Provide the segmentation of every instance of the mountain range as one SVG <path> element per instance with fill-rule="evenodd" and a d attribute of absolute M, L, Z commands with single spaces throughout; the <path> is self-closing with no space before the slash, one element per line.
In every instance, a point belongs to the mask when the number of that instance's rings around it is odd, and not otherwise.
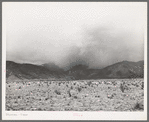
<path fill-rule="evenodd" d="M 59 80 L 76 80 L 95 79 L 109 79 L 118 78 L 116 79 L 123 78 L 143 78 L 144 76 L 144 61 L 135 62 L 125 61 L 119 62 L 101 69 L 92 69 L 88 68 L 88 66 L 80 64 L 72 67 L 68 70 L 66 71 L 61 68 L 57 66 L 53 63 L 47 63 L 42 65 L 24 64 L 16 63 L 12 61 L 6 61 L 6 76 L 7 80 L 32 79 L 40 79 Z"/>

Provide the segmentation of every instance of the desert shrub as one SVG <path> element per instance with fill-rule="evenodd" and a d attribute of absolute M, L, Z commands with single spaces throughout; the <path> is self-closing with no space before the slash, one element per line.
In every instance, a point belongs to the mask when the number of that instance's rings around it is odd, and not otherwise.
<path fill-rule="evenodd" d="M 70 89 L 73 89 L 72 85 Z"/>
<path fill-rule="evenodd" d="M 144 96 L 144 92 L 140 95 Z"/>
<path fill-rule="evenodd" d="M 77 96 L 74 96 L 75 99 L 77 99 Z"/>
<path fill-rule="evenodd" d="M 97 97 L 99 98 L 101 96 L 96 95 L 98 96 L 94 96 Z"/>
<path fill-rule="evenodd" d="M 110 99 L 111 99 L 115 96 L 113 94 L 111 95 L 106 96 Z"/>
<path fill-rule="evenodd" d="M 84 111 L 88 111 L 87 107 L 86 109 L 85 107 Z"/>
<path fill-rule="evenodd" d="M 54 109 L 53 108 L 49 108 L 49 111 L 54 111 Z"/>
<path fill-rule="evenodd" d="M 89 82 L 86 83 L 90 86 L 92 83 L 90 80 Z"/>
<path fill-rule="evenodd" d="M 125 90 L 124 85 L 124 84 L 121 83 L 120 85 L 120 89 L 123 93 L 124 92 L 124 88 Z"/>
<path fill-rule="evenodd" d="M 114 81 L 111 83 L 115 86 L 117 84 L 116 81 Z"/>
<path fill-rule="evenodd" d="M 48 100 L 48 98 L 45 98 L 45 100 Z"/>
<path fill-rule="evenodd" d="M 65 111 L 71 111 L 73 109 L 71 108 L 65 108 Z"/>
<path fill-rule="evenodd" d="M 40 108 L 36 109 L 39 111 L 42 111 L 42 109 Z"/>
<path fill-rule="evenodd" d="M 67 93 L 69 94 L 69 97 L 71 97 L 70 89 Z"/>
<path fill-rule="evenodd" d="M 78 89 L 79 92 L 82 90 L 79 86 Z"/>
<path fill-rule="evenodd" d="M 61 93 L 57 90 L 55 90 L 55 93 L 59 95 L 61 95 Z"/>
<path fill-rule="evenodd" d="M 142 81 L 141 89 L 144 89 L 144 83 Z"/>
<path fill-rule="evenodd" d="M 133 110 L 143 110 L 144 109 L 144 105 L 140 102 L 141 103 L 137 102 L 134 107 Z"/>

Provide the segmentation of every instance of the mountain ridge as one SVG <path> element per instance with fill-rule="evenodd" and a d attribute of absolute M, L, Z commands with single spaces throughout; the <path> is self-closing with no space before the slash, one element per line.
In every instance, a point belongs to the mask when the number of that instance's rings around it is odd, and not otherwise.
<path fill-rule="evenodd" d="M 100 79 L 127 78 L 143 78 L 144 76 L 144 61 L 143 60 L 136 62 L 126 61 L 118 62 L 101 69 L 92 69 L 88 68 L 88 66 L 80 64 L 74 66 L 69 69 L 70 70 L 65 71 L 54 64 L 51 64 L 51 67 L 50 64 L 50 63 L 39 65 L 23 63 L 22 64 L 13 62 L 14 61 L 6 61 L 6 76 L 7 80 L 10 76 L 13 76 L 13 79 L 36 79 L 44 79 L 67 80 L 76 80 L 95 79 Z"/>

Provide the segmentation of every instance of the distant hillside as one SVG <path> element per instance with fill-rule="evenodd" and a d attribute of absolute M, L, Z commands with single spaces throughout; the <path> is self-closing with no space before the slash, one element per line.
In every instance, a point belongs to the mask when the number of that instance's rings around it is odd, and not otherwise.
<path fill-rule="evenodd" d="M 70 73 L 68 74 L 75 77 L 75 79 L 92 79 L 109 78 L 143 78 L 144 74 L 144 61 L 135 62 L 123 61 L 124 62 L 120 62 L 106 67 L 102 69 L 89 69 L 86 67 L 82 65 L 78 66 L 75 66 L 71 68 L 68 72 Z"/>
<path fill-rule="evenodd" d="M 20 79 L 65 79 L 65 75 L 62 73 L 58 72 L 48 69 L 43 66 L 30 64 L 21 64 L 10 61 L 7 61 L 6 64 L 6 71 L 7 69 L 6 78 L 7 78 L 11 76 L 16 77 Z"/>
<path fill-rule="evenodd" d="M 95 73 L 91 76 L 88 77 L 95 78 L 143 78 L 144 74 L 144 62 L 142 61 L 136 62 L 132 62 L 124 61 L 122 62 L 121 62 L 111 65 L 100 70 Z"/>
<path fill-rule="evenodd" d="M 65 71 L 54 64 L 50 64 L 50 63 L 42 65 L 25 64 L 21 64 L 10 61 L 7 61 L 6 64 L 7 73 L 6 74 L 7 79 L 41 79 L 66 80 L 93 79 L 99 79 L 126 78 L 143 78 L 144 74 L 144 61 L 134 62 L 125 61 L 114 64 L 106 67 L 102 69 L 89 69 L 88 66 L 84 65 L 76 65 L 72 67 L 67 71 Z"/>
<path fill-rule="evenodd" d="M 80 65 L 76 65 L 72 67 L 67 71 L 66 70 L 67 74 L 68 75 L 74 77 L 76 80 L 81 79 L 88 79 L 87 74 L 91 74 L 89 72 L 88 66 L 79 64 Z"/>
<path fill-rule="evenodd" d="M 64 73 L 64 70 L 58 66 L 53 63 L 46 63 L 42 65 L 44 67 L 48 69 L 49 70 L 54 71 L 58 73 Z"/>

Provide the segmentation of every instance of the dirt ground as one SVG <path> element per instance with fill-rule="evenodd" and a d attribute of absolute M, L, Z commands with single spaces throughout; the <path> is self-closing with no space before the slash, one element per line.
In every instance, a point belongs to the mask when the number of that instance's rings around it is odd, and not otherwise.
<path fill-rule="evenodd" d="M 34 80 L 6 81 L 6 111 L 143 111 L 144 109 L 144 80 L 142 79 L 105 79 L 101 80 L 95 80 L 61 81 L 56 81 L 38 80 Z"/>

